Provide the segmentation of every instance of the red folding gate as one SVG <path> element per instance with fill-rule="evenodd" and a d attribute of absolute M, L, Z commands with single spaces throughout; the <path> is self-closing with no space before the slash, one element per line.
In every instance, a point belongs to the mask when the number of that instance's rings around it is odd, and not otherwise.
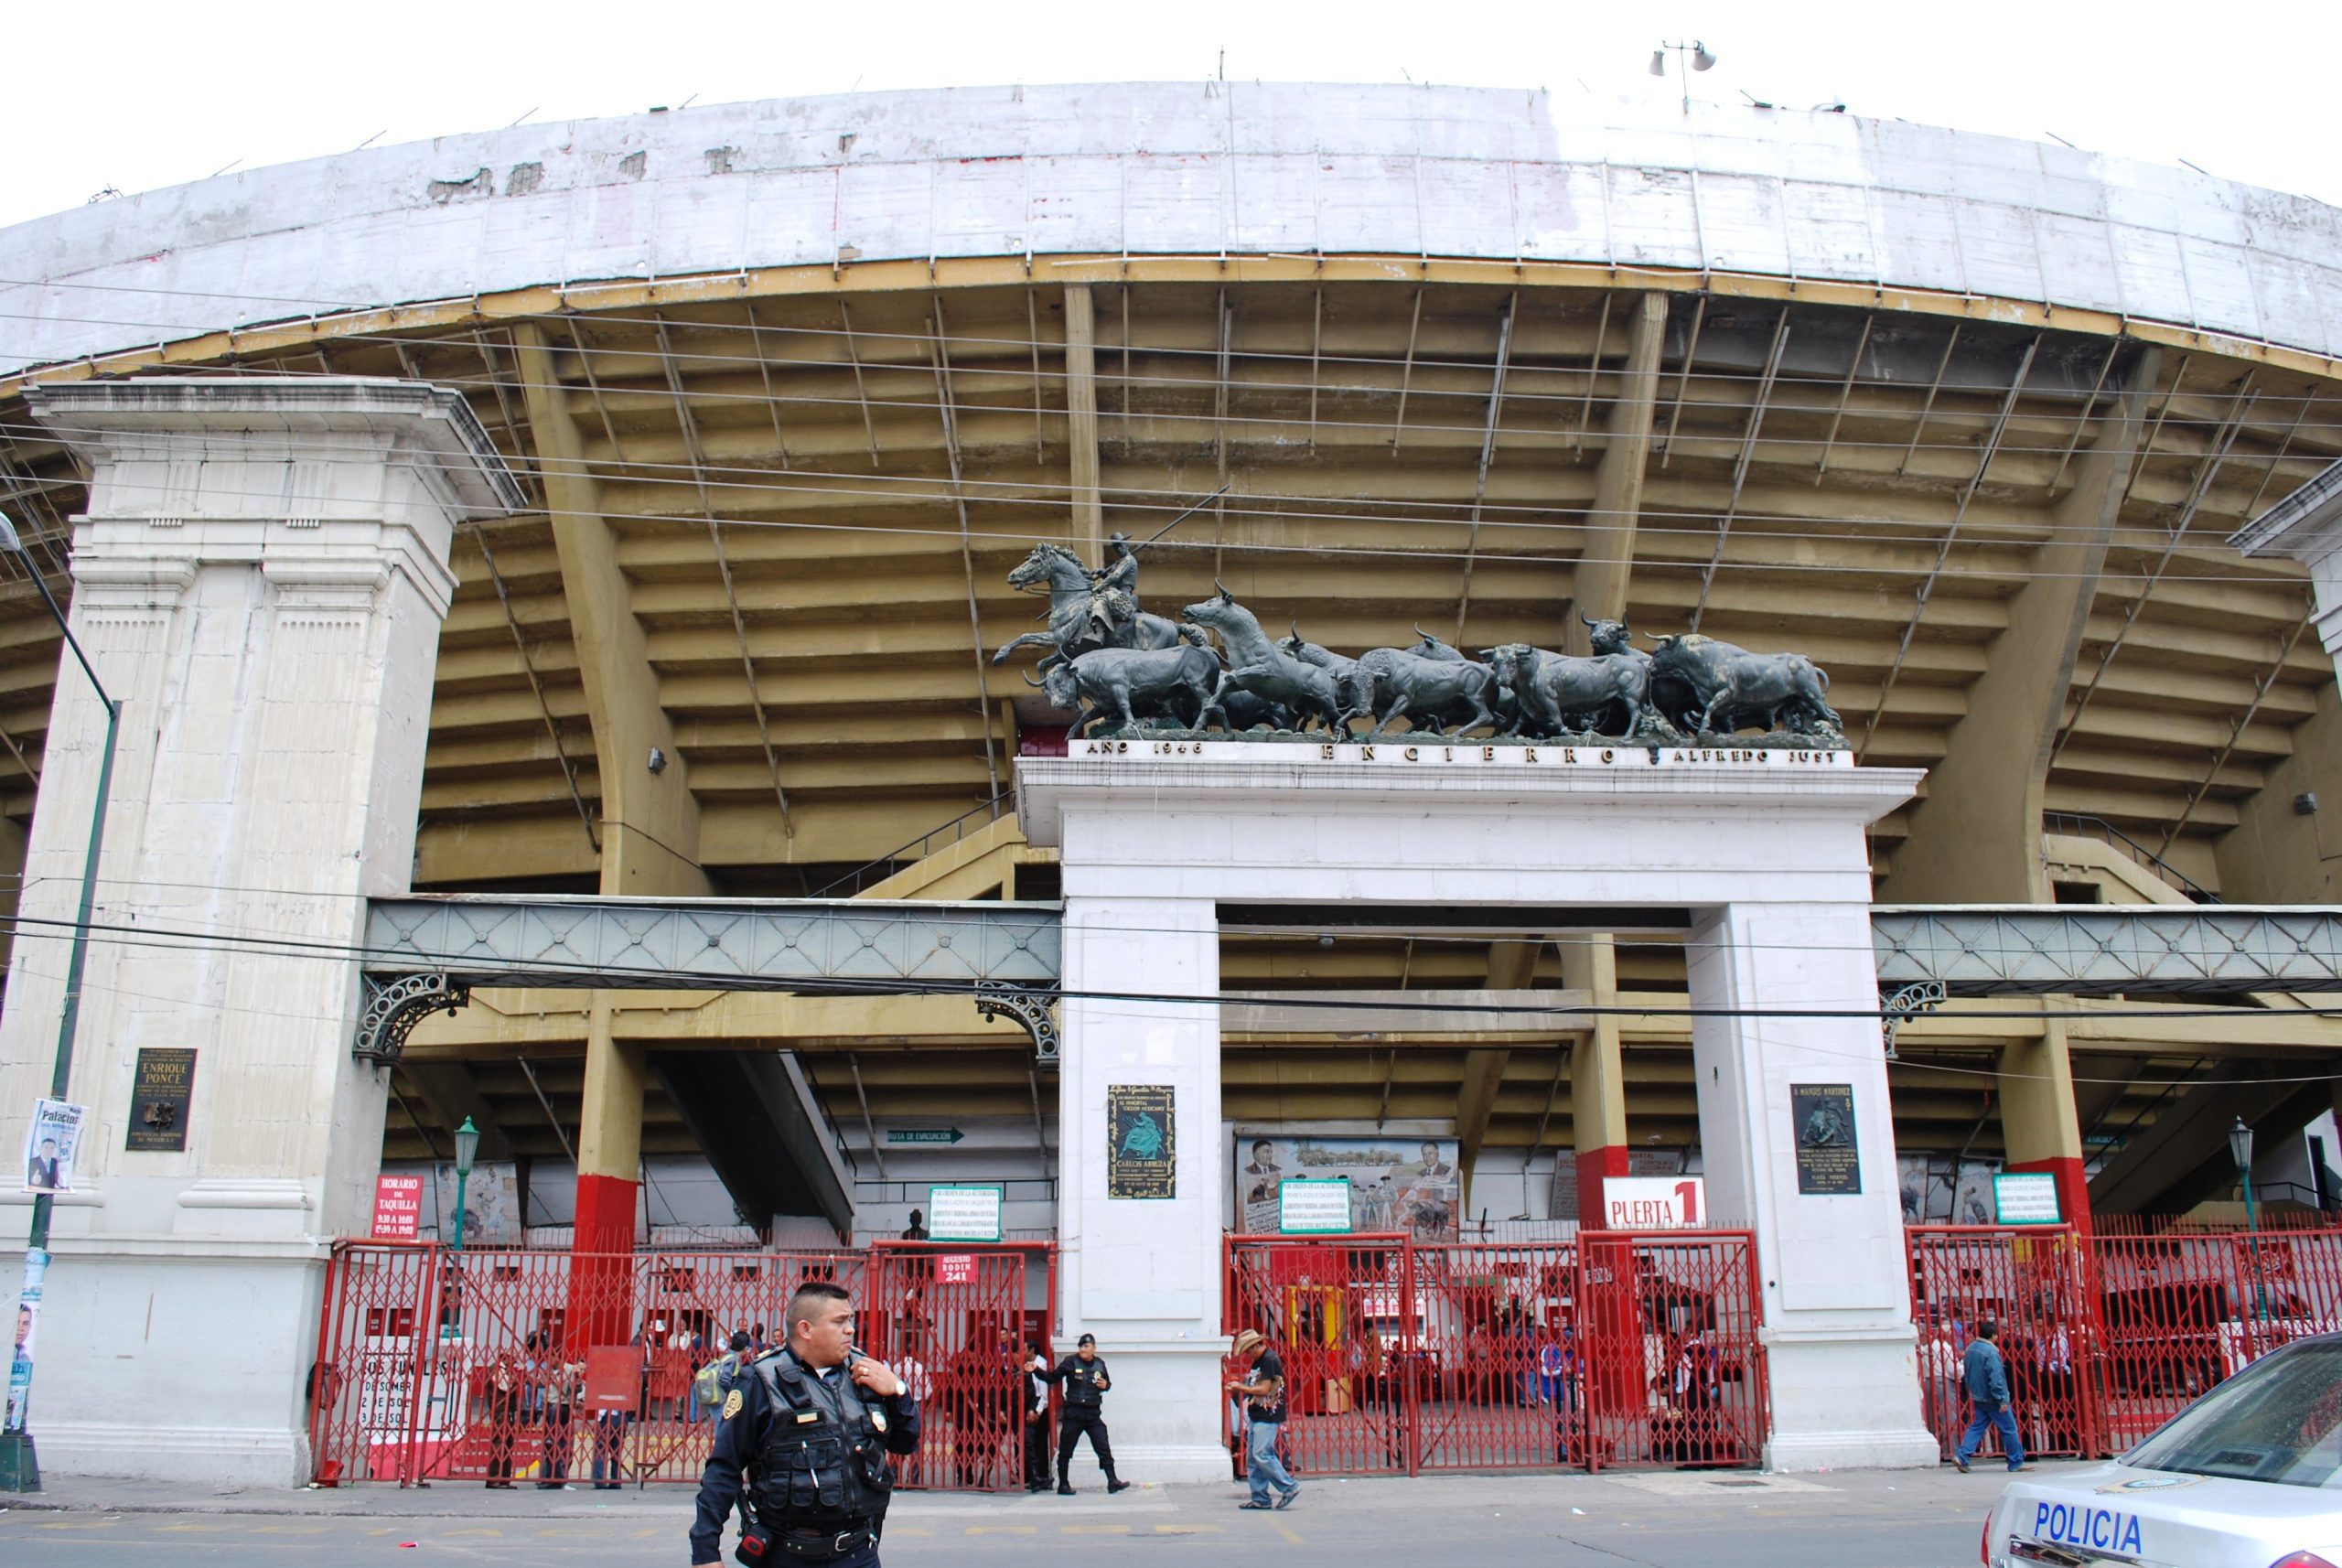
<path fill-rule="evenodd" d="M 1042 1243 L 972 1247 L 881 1242 L 870 1253 L 869 1295 L 858 1326 L 863 1346 L 895 1368 L 911 1386 L 923 1409 L 919 1448 L 900 1464 L 901 1485 L 958 1490 L 1014 1490 L 1022 1485 L 1026 1431 L 1022 1346 L 1048 1353 L 1047 1329 L 1055 1316 L 1054 1247 Z"/>
<path fill-rule="evenodd" d="M 1957 1378 L 1958 1359 L 1979 1320 L 1995 1318 L 2021 1435 L 2029 1452 L 2097 1456 L 2121 1452 L 2179 1412 L 2195 1397 L 2254 1359 L 2296 1337 L 2342 1328 L 2342 1230 L 2083 1235 L 2068 1226 L 1914 1227 L 1907 1230 L 1925 1412 L 1947 1454 L 1970 1417 Z"/>
<path fill-rule="evenodd" d="M 693 1371 L 720 1355 L 736 1330 L 778 1344 L 789 1297 L 808 1279 L 835 1280 L 854 1294 L 863 1346 L 902 1367 L 930 1407 L 922 1449 L 906 1467 L 906 1486 L 996 1487 L 1014 1481 L 1005 1426 L 1020 1397 L 1000 1342 L 1047 1322 L 1053 1305 L 1054 1252 L 1047 1247 L 854 1251 L 679 1252 L 593 1255 L 367 1244 L 338 1245 L 328 1268 L 317 1360 L 311 1375 L 313 1475 L 321 1484 L 511 1479 L 515 1484 L 696 1482 L 710 1450 L 717 1413 L 696 1398 Z M 625 1408 L 597 1413 L 587 1407 L 589 1351 L 592 1364 Z"/>
<path fill-rule="evenodd" d="M 1960 1375 L 1962 1357 L 1982 1321 L 1995 1321 L 2019 1434 L 2028 1455 L 2087 1455 L 2098 1452 L 2102 1418 L 2094 1368 L 2103 1355 L 2086 1242 L 2068 1226 L 1909 1228 L 1911 1273 L 1923 1415 L 1947 1457 L 1971 1418 Z M 1988 1451 L 1997 1451 L 1997 1440 L 1987 1436 Z"/>
<path fill-rule="evenodd" d="M 1391 1473 L 1659 1464 L 1741 1466 L 1758 1464 L 1768 1421 L 1751 1235 L 1744 1232 L 1583 1233 L 1572 1241 L 1426 1245 L 1399 1235 L 1310 1240 L 1230 1237 L 1227 1249 L 1226 1329 L 1257 1328 L 1275 1345 L 1285 1368 L 1290 1415 L 1281 1442 L 1302 1470 Z M 1230 1406 L 1231 1449 L 1239 1434 L 1239 1412 Z"/>

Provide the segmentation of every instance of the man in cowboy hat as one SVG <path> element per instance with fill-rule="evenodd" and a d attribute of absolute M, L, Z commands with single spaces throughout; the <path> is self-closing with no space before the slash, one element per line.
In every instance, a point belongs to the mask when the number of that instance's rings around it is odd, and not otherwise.
<path fill-rule="evenodd" d="M 1249 1379 L 1230 1380 L 1227 1388 L 1245 1397 L 1248 1423 L 1246 1434 L 1247 1475 L 1252 1498 L 1239 1507 L 1252 1510 L 1289 1508 L 1301 1488 L 1276 1455 L 1276 1444 L 1286 1414 L 1285 1386 L 1282 1359 L 1258 1331 L 1247 1328 L 1238 1335 L 1232 1347 L 1234 1355 L 1254 1357 Z M 1272 1488 L 1279 1494 L 1273 1504 L 1270 1498 Z"/>

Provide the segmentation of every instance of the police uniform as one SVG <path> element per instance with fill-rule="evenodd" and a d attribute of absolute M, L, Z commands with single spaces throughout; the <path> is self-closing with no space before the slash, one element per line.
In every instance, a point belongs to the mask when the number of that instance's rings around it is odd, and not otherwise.
<path fill-rule="evenodd" d="M 1106 1362 L 1101 1356 L 1085 1363 L 1077 1354 L 1068 1356 L 1055 1368 L 1037 1375 L 1055 1384 L 1061 1383 L 1064 1390 L 1058 1437 L 1057 1473 L 1059 1491 L 1069 1490 L 1069 1467 L 1075 1440 L 1086 1434 L 1111 1490 L 1121 1490 L 1101 1409 L 1103 1384 L 1110 1382 Z"/>
<path fill-rule="evenodd" d="M 723 1523 L 745 1488 L 756 1521 L 743 1547 L 763 1541 L 762 1551 L 747 1559 L 765 1564 L 822 1564 L 828 1568 L 878 1568 L 877 1545 L 894 1480 L 887 1454 L 908 1454 L 918 1446 L 920 1413 L 911 1392 L 882 1399 L 853 1384 L 849 1365 L 832 1369 L 826 1378 L 784 1348 L 751 1362 L 725 1401 L 713 1450 L 703 1475 L 690 1541 L 693 1564 L 720 1562 Z"/>

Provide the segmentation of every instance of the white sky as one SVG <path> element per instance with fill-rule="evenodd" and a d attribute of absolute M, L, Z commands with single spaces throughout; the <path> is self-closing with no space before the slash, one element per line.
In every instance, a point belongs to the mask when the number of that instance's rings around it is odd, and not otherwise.
<path fill-rule="evenodd" d="M 2026 137 L 2170 163 L 2342 204 L 2330 82 L 2342 41 L 2342 6 L 2332 0 L 2007 4 L 1681 3 L 1621 21 L 1617 7 L 1472 0 L 1451 7 L 1365 0 L 1189 0 L 1185 5 L 1022 5 L 838 0 L 827 5 L 512 0 L 173 4 L 51 4 L 15 5 L 5 27 L 14 153 L 0 188 L 0 226 L 74 206 L 109 186 L 127 193 L 354 148 L 510 124 L 743 99 L 948 85 L 1208 78 L 1225 57 L 1230 79 L 1442 82 L 1674 99 L 1681 88 L 1647 74 L 1651 48 L 1661 39 L 1704 38 L 1720 63 L 1691 80 L 1696 99 L 1739 102 L 1742 90 L 1790 109 L 1842 99 L 1853 113 Z"/>

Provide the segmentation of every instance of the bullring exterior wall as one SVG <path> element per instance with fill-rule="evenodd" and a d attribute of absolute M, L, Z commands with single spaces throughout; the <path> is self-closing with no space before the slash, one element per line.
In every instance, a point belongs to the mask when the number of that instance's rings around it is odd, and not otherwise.
<path fill-rule="evenodd" d="M 16 324 L 0 373 L 256 323 L 522 288 L 876 260 L 1104 255 L 1378 254 L 1607 264 L 1630 283 L 1638 271 L 1747 274 L 1950 293 L 2157 321 L 2331 355 L 2342 347 L 2342 212 L 2320 203 L 2134 160 L 1896 122 L 1728 106 L 1641 106 L 1511 89 L 1176 82 L 951 90 L 771 101 L 521 127 L 341 155 L 113 199 L 1 231 L 0 307 Z"/>

